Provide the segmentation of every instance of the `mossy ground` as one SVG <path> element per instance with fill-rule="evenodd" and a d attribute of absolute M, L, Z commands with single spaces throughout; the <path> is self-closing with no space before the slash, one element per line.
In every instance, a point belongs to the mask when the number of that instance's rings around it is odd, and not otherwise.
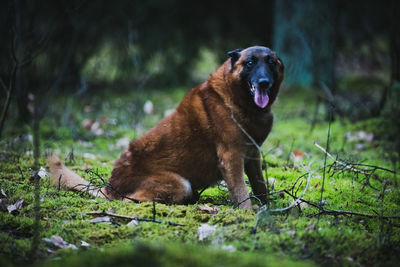
<path fill-rule="evenodd" d="M 34 230 L 34 187 L 30 177 L 33 170 L 32 146 L 29 135 L 15 138 L 22 130 L 17 121 L 10 121 L 6 131 L 7 140 L 1 143 L 0 186 L 7 195 L 7 206 L 23 198 L 23 206 L 13 215 L 4 210 L 0 211 L 0 265 L 30 264 L 57 266 L 111 265 L 164 266 L 279 266 L 324 264 L 335 265 L 396 265 L 400 259 L 400 241 L 399 220 L 350 216 L 312 215 L 318 213 L 318 208 L 303 204 L 284 212 L 273 213 L 245 211 L 234 208 L 231 204 L 226 189 L 222 186 L 214 187 L 203 192 L 200 203 L 186 206 L 156 204 L 155 210 L 152 203 L 136 204 L 92 198 L 75 192 L 61 191 L 51 186 L 47 178 L 40 180 L 40 238 L 60 235 L 66 242 L 77 245 L 78 250 L 58 249 L 41 240 L 35 257 L 29 254 Z M 179 88 L 165 92 L 152 91 L 131 93 L 123 96 L 115 92 L 83 97 L 61 97 L 49 106 L 49 113 L 41 122 L 41 166 L 47 167 L 46 156 L 51 152 L 66 158 L 67 165 L 86 178 L 102 184 L 98 175 L 107 180 L 122 149 L 117 143 L 124 138 L 136 138 L 158 122 L 164 115 L 165 110 L 174 109 L 185 92 Z M 315 146 L 314 141 L 325 148 L 329 123 L 320 121 L 311 129 L 313 114 L 313 93 L 283 91 L 275 106 L 275 125 L 263 148 L 267 176 L 276 179 L 272 186 L 275 192 L 294 188 L 298 196 L 304 190 L 307 175 L 296 184 L 297 179 L 307 172 L 302 165 L 312 172 L 308 189 L 302 198 L 319 204 L 323 179 L 324 153 Z M 327 167 L 323 196 L 325 209 L 353 211 L 373 215 L 398 216 L 400 212 L 399 178 L 388 172 L 378 170 L 372 178 L 366 180 L 364 175 Z M 391 125 L 380 118 L 354 124 L 344 119 L 336 118 L 331 127 L 330 152 L 342 160 L 373 165 L 398 170 L 398 159 L 384 138 Z M 111 211 L 117 214 L 149 218 L 155 217 L 163 223 L 143 222 L 133 226 L 126 226 L 129 220 L 115 218 L 109 223 L 91 223 L 88 211 Z M 286 194 L 272 194 L 271 209 L 288 206 L 294 200 Z M 197 230 L 200 224 L 217 225 L 216 231 L 200 242 Z M 345 134 L 358 131 L 374 134 L 374 141 L 357 140 L 351 141 Z M 96 133 L 81 126 L 83 119 L 97 121 L 102 132 Z M 218 214 L 209 214 L 196 208 L 207 203 L 210 207 L 219 206 Z M 155 109 L 149 114 L 143 112 L 143 106 L 148 99 L 152 101 Z M 301 154 L 300 161 L 294 161 L 290 155 L 294 150 Z M 90 248 L 80 247 L 81 241 L 89 242 Z M 171 226 L 167 222 L 180 223 L 184 226 Z M 321 110 L 317 117 L 325 117 Z"/>

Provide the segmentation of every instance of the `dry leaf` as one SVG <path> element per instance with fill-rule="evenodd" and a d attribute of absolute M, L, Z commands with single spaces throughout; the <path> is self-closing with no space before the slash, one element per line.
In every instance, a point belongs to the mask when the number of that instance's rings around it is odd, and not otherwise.
<path fill-rule="evenodd" d="M 3 198 L 7 198 L 8 197 L 2 187 L 1 190 L 1 197 Z"/>
<path fill-rule="evenodd" d="M 217 214 L 219 211 L 218 207 L 210 207 L 207 205 L 203 205 L 205 206 L 197 206 L 197 209 L 205 213 L 212 214 Z"/>
<path fill-rule="evenodd" d="M 294 162 L 298 162 L 303 160 L 305 154 L 300 150 L 294 150 L 291 154 L 292 159 Z"/>
<path fill-rule="evenodd" d="M 37 174 L 40 178 L 45 178 L 43 177 L 49 176 L 49 173 L 46 171 L 44 167 L 40 167 L 40 168 Z"/>
<path fill-rule="evenodd" d="M 200 242 L 209 236 L 216 230 L 217 226 L 211 226 L 207 224 L 203 224 L 198 228 L 199 240 Z"/>
<path fill-rule="evenodd" d="M 111 222 L 111 217 L 109 216 L 105 216 L 101 217 L 97 217 L 90 220 L 91 223 L 98 223 L 109 222 L 107 223 Z"/>
<path fill-rule="evenodd" d="M 67 243 L 67 242 L 63 240 L 60 236 L 56 235 L 54 235 L 50 238 L 42 238 L 43 241 L 53 244 L 56 247 L 63 249 L 67 248 L 78 249 L 75 245 Z"/>
<path fill-rule="evenodd" d="M 84 247 L 89 247 L 92 246 L 88 243 L 82 240 L 81 241 L 81 245 L 79 246 Z"/>
<path fill-rule="evenodd" d="M 15 203 L 7 206 L 7 209 L 9 213 L 13 213 L 17 211 L 21 208 L 24 201 L 23 199 L 16 201 Z"/>
<path fill-rule="evenodd" d="M 135 219 L 131 220 L 127 225 L 128 226 L 135 226 L 139 225 L 139 222 Z"/>

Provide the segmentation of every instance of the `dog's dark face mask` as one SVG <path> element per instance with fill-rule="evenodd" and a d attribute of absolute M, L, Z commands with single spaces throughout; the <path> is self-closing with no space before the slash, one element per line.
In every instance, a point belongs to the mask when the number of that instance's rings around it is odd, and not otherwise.
<path fill-rule="evenodd" d="M 246 89 L 256 105 L 263 110 L 270 103 L 270 99 L 272 95 L 276 96 L 276 92 L 273 94 L 272 90 L 277 90 L 276 82 L 279 78 L 278 71 L 283 66 L 281 62 L 274 52 L 268 48 L 264 47 L 254 47 L 243 51 L 239 49 L 227 53 L 231 56 L 232 70 L 236 66 L 240 67 L 240 80 L 242 84 L 241 87 Z"/>

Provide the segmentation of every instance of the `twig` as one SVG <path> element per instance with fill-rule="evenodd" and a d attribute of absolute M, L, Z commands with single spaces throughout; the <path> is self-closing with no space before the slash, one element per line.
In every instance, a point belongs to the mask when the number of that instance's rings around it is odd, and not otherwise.
<path fill-rule="evenodd" d="M 331 105 L 329 107 L 329 123 L 327 136 L 326 145 L 326 150 L 324 151 L 329 151 L 330 137 L 331 132 L 332 116 L 332 108 L 333 110 L 331 99 L 329 100 Z M 327 154 L 325 154 L 324 157 L 323 173 L 323 177 L 321 189 L 320 198 L 320 204 L 322 204 L 324 188 L 325 184 L 326 172 L 326 168 Z M 327 86 L 326 89 L 329 89 Z"/>
<path fill-rule="evenodd" d="M 337 216 L 338 215 L 348 215 L 353 216 L 351 215 L 358 216 L 371 218 L 390 219 L 400 219 L 400 216 L 386 216 L 370 214 L 363 213 L 351 211 L 337 210 L 328 210 L 322 209 L 319 213 L 306 215 L 308 216 L 306 217 L 313 217 L 326 214 L 329 215 Z"/>
<path fill-rule="evenodd" d="M 320 205 L 316 203 L 309 201 L 308 201 L 301 198 L 299 199 L 302 203 L 303 202 L 320 210 L 320 212 L 315 214 L 310 214 L 306 216 L 309 217 L 315 217 L 317 216 L 326 214 L 327 215 L 335 215 L 333 216 L 342 215 L 358 216 L 371 218 L 392 219 L 400 219 L 400 216 L 387 216 L 376 214 L 377 215 L 358 212 L 351 211 L 337 210 L 328 210 L 324 208 Z M 286 190 L 280 191 L 283 192 L 294 198 L 296 198 L 296 197 Z"/>
<path fill-rule="evenodd" d="M 163 223 L 163 221 L 159 220 L 155 220 L 151 218 L 145 218 L 132 216 L 116 214 L 114 213 L 110 213 L 102 211 L 101 212 L 95 211 L 90 211 L 92 212 L 87 212 L 86 215 L 91 215 L 106 216 L 110 216 L 118 218 L 134 220 L 141 221 L 159 223 Z M 184 226 L 186 225 L 178 223 L 172 222 L 167 222 L 169 225 L 174 226 Z"/>
<path fill-rule="evenodd" d="M 231 114 L 231 118 L 241 130 L 249 139 L 252 143 L 257 149 L 260 153 L 261 155 L 262 153 L 262 152 L 261 148 L 249 133 L 247 133 L 247 132 L 243 127 L 235 118 L 233 114 Z"/>
<path fill-rule="evenodd" d="M 324 154 L 330 158 L 336 163 L 344 167 L 345 168 L 357 173 L 361 173 L 367 175 L 369 175 L 370 174 L 362 170 L 357 169 L 353 167 L 349 166 L 346 164 L 336 159 L 328 152 L 322 147 L 318 144 L 319 143 L 314 142 L 314 145 L 322 151 L 324 152 Z"/>
<path fill-rule="evenodd" d="M 90 169 L 85 172 L 88 173 L 93 174 L 102 181 L 102 185 L 108 189 L 111 190 L 123 199 L 127 199 L 135 203 L 140 203 L 140 201 L 130 197 L 128 197 L 112 187 L 112 185 L 106 182 L 103 177 L 96 172 Z M 99 192 L 107 199 L 110 199 L 100 190 Z M 92 182 L 92 178 L 91 177 L 90 183 Z M 99 187 L 95 185 L 94 185 L 93 187 Z M 88 190 L 92 189 L 93 188 L 88 188 Z M 88 187 L 92 185 L 90 184 L 89 184 Z"/>
<path fill-rule="evenodd" d="M 314 145 L 318 148 L 323 152 L 336 163 L 339 165 L 343 166 L 343 167 L 356 173 L 360 173 L 366 175 L 371 175 L 367 171 L 358 169 L 350 166 L 349 165 L 338 160 L 334 157 L 322 147 L 318 144 L 319 143 L 314 142 Z M 385 168 L 377 166 L 365 164 L 358 163 L 354 163 L 353 166 L 356 165 L 368 167 L 385 171 L 392 173 L 395 173 L 395 171 Z"/>
<path fill-rule="evenodd" d="M 392 170 L 382 167 L 368 164 L 358 163 L 353 163 L 350 165 L 356 166 L 360 166 L 373 168 L 375 170 L 381 170 L 389 172 L 395 174 L 396 172 Z"/>
<path fill-rule="evenodd" d="M 306 192 L 308 188 L 309 184 L 310 181 L 313 173 L 309 170 L 308 171 L 308 176 L 306 184 L 304 189 L 300 197 L 297 197 L 289 206 L 282 208 L 274 209 L 270 210 L 265 206 L 267 205 L 262 206 L 258 212 L 257 211 L 257 215 L 264 211 L 273 212 L 280 212 L 288 210 L 297 205 L 301 202 L 302 198 Z M 305 169 L 307 168 L 303 165 L 302 167 Z"/>

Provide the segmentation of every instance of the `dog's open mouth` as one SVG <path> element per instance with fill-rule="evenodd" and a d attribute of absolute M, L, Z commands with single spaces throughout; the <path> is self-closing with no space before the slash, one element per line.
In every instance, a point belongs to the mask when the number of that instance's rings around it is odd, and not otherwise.
<path fill-rule="evenodd" d="M 253 97 L 253 99 L 256 105 L 261 108 L 265 108 L 268 105 L 269 101 L 269 97 L 268 95 L 270 87 L 258 87 L 253 84 L 254 83 L 249 82 L 249 85 L 250 91 Z"/>

